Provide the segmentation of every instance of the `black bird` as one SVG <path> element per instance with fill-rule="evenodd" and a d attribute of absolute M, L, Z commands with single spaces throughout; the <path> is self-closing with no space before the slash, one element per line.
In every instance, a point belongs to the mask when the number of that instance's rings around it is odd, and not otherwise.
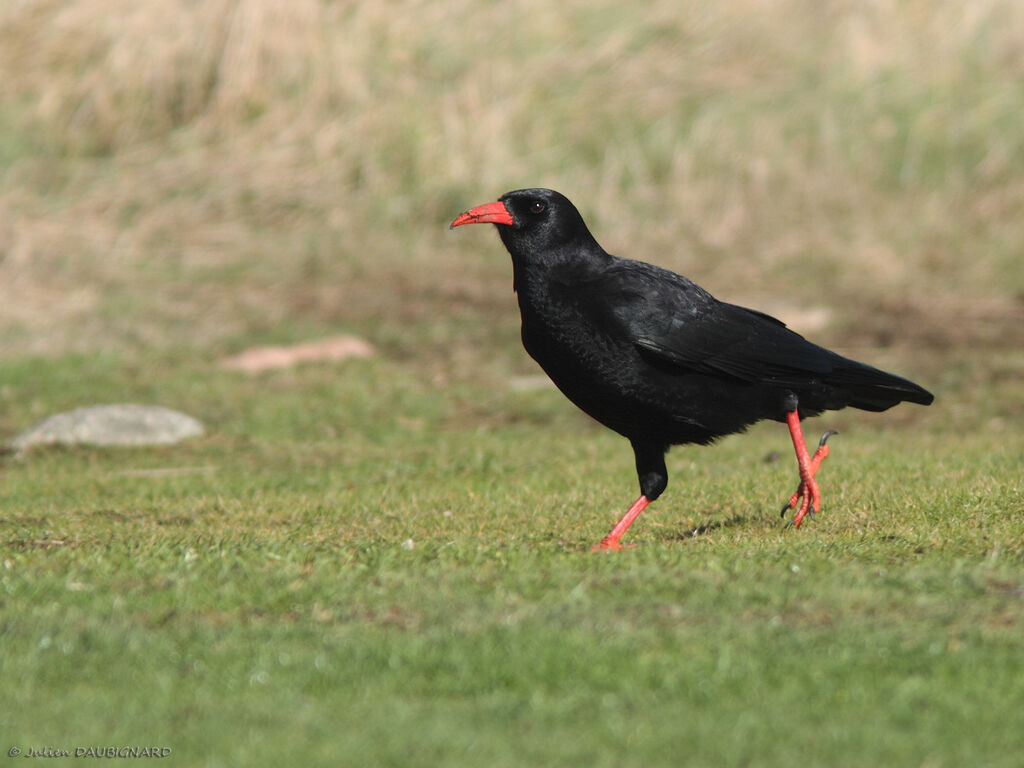
<path fill-rule="evenodd" d="M 596 420 L 631 440 L 642 494 L 594 550 L 619 549 L 621 537 L 644 508 L 667 488 L 667 472 L 664 457 L 670 445 L 690 443 L 706 444 L 765 419 L 787 423 L 795 449 L 801 482 L 782 510 L 795 509 L 792 526 L 821 509 L 821 494 L 813 475 L 829 451 L 826 431 L 813 455 L 806 449 L 800 424 L 801 419 L 848 406 L 879 412 L 905 401 L 929 405 L 934 396 L 911 381 L 846 358 L 810 342 L 768 314 L 719 301 L 689 279 L 657 266 L 610 255 L 597 243 L 574 205 L 560 193 L 547 189 L 525 189 L 506 193 L 496 202 L 481 205 L 460 214 L 450 228 L 472 223 L 493 223 L 512 258 L 515 289 L 521 309 L 523 346 L 569 399 Z"/>

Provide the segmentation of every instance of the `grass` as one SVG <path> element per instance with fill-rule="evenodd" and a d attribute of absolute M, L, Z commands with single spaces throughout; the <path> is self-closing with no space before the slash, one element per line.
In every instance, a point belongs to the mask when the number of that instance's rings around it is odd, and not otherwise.
<path fill-rule="evenodd" d="M 186 765 L 784 765 L 1018 766 L 1024 749 L 1024 449 L 1022 216 L 1024 12 L 1013 0 L 813 4 L 802 0 L 647 3 L 641 12 L 605 1 L 325 3 L 39 0 L 0 6 L 0 435 L 5 439 L 56 412 L 99 402 L 148 402 L 186 410 L 209 426 L 203 439 L 146 451 L 51 448 L 0 456 L 0 749 L 165 745 Z M 784 531 L 777 510 L 796 482 L 786 434 L 772 423 L 709 448 L 679 447 L 669 455 L 670 489 L 629 531 L 635 549 L 607 557 L 588 552 L 636 494 L 629 446 L 579 415 L 552 389 L 516 386 L 536 369 L 521 350 L 507 258 L 491 232 L 446 232 L 455 213 L 513 188 L 542 183 L 574 197 L 606 248 L 683 271 L 723 298 L 771 311 L 817 341 L 920 381 L 938 395 L 933 407 L 828 414 L 807 430 L 840 429 L 821 475 L 825 507 L 814 523 Z M 379 349 L 376 359 L 246 376 L 220 369 L 218 360 L 253 345 L 305 341 L 344 332 L 362 335 Z"/>
<path fill-rule="evenodd" d="M 784 530 L 775 510 L 795 478 L 782 427 L 767 424 L 712 449 L 682 448 L 670 454 L 671 489 L 633 528 L 634 549 L 611 557 L 587 552 L 635 492 L 628 445 L 580 417 L 552 390 L 519 392 L 437 387 L 397 364 L 374 360 L 249 378 L 194 366 L 126 377 L 116 357 L 93 369 L 74 358 L 28 365 L 14 391 L 77 373 L 83 399 L 128 379 L 122 397 L 188 404 L 212 426 L 210 436 L 180 446 L 147 450 L 48 449 L 5 460 L 2 472 L 2 675 L 7 703 L 0 728 L 11 745 L 66 748 L 97 743 L 170 746 L 181 763 L 209 765 L 302 763 L 356 765 L 675 764 L 684 753 L 688 764 L 1015 765 L 1021 750 L 1024 559 L 1021 435 L 1014 431 L 949 432 L 922 410 L 911 428 L 887 429 L 882 418 L 833 417 L 844 430 L 822 472 L 827 509 L 800 531 Z"/>

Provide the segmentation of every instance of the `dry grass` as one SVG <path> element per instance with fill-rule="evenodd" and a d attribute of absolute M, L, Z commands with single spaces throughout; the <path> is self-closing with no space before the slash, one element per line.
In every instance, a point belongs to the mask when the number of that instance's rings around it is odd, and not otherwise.
<path fill-rule="evenodd" d="M 1020 343 L 1024 317 L 1023 132 L 1024 6 L 1010 0 L 870 3 L 732 0 L 716 4 L 657 0 L 638 13 L 611 2 L 427 2 L 363 3 L 155 0 L 33 0 L 0 8 L 0 313 L 0 351 L 11 354 L 188 344 L 206 348 L 283 327 L 352 325 L 377 330 L 400 349 L 424 343 L 421 327 L 454 309 L 475 324 L 509 308 L 507 266 L 494 242 L 483 259 L 480 238 L 449 238 L 444 225 L 457 211 L 514 187 L 539 184 L 560 188 L 578 201 L 606 248 L 683 270 L 723 297 L 750 302 L 797 320 L 827 307 L 832 336 L 873 345 L 901 337 L 932 344 Z"/>

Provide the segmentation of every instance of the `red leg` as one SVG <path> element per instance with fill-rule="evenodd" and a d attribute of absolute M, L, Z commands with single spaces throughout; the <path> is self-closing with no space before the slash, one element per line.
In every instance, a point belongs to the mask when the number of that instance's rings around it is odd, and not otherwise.
<path fill-rule="evenodd" d="M 795 449 L 800 477 L 800 482 L 797 490 L 781 510 L 783 515 L 790 509 L 796 510 L 792 523 L 793 527 L 799 527 L 806 514 L 810 514 L 812 518 L 821 507 L 821 494 L 814 477 L 822 461 L 830 454 L 826 439 L 836 432 L 830 430 L 823 435 L 813 456 L 809 455 L 803 436 L 798 413 L 795 409 L 786 415 L 787 423 Z"/>
<path fill-rule="evenodd" d="M 592 548 L 591 552 L 618 550 L 622 549 L 620 538 L 651 501 L 642 494 L 633 504 L 625 514 L 601 542 Z"/>

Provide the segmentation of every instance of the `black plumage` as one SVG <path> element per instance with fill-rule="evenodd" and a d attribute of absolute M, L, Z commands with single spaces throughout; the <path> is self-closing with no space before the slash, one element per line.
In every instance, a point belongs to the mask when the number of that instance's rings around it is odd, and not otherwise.
<path fill-rule="evenodd" d="M 802 501 L 793 522 L 798 526 L 806 512 L 813 515 L 821 499 L 812 475 L 828 451 L 823 439 L 816 456 L 801 458 L 802 435 L 798 445 L 799 419 L 848 406 L 878 412 L 905 401 L 928 405 L 933 395 L 911 381 L 839 355 L 810 342 L 767 314 L 722 302 L 685 277 L 651 264 L 611 256 L 595 241 L 574 205 L 562 195 L 546 188 L 509 191 L 498 201 L 469 210 L 451 224 L 493 222 L 511 256 L 521 316 L 523 345 L 565 395 L 590 416 L 631 440 L 641 486 L 640 510 L 660 495 L 668 483 L 663 455 L 672 444 L 707 443 L 767 418 L 789 424 L 797 451 L 802 484 L 786 509 Z M 618 536 L 608 535 L 602 548 L 618 548 Z"/>

